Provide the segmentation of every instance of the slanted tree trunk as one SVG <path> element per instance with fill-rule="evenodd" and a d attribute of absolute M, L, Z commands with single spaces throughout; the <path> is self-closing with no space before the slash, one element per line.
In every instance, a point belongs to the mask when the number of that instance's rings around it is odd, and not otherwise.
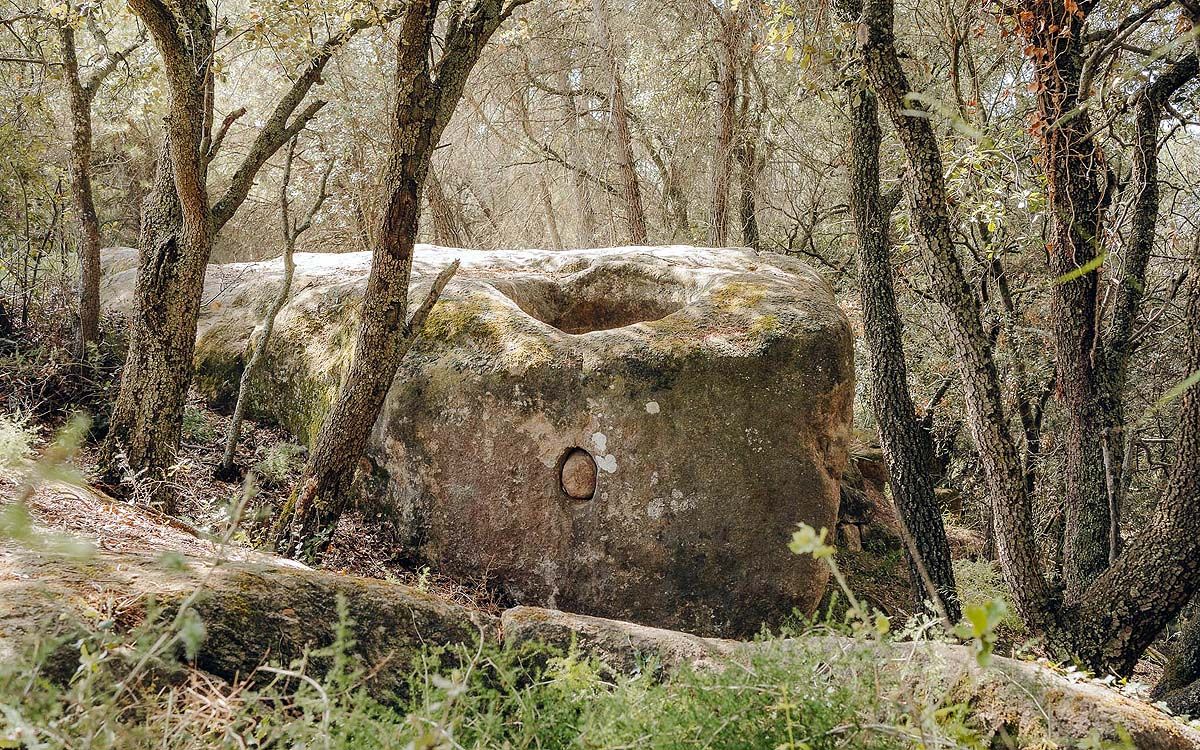
<path fill-rule="evenodd" d="M 280 190 L 281 234 L 283 241 L 283 254 L 284 276 L 279 289 L 264 317 L 253 345 L 251 354 L 240 377 L 237 399 L 232 415 L 222 460 L 216 471 L 216 477 L 228 480 L 236 477 L 235 456 L 248 399 L 251 382 L 266 354 L 277 317 L 290 296 L 295 267 L 294 254 L 296 243 L 300 235 L 307 231 L 327 198 L 328 181 L 335 162 L 331 159 L 321 177 L 317 195 L 303 220 L 296 222 L 291 217 L 289 191 L 296 144 L 296 137 L 288 143 Z"/>
<path fill-rule="evenodd" d="M 997 545 L 997 556 L 1020 616 L 1035 629 L 1053 627 L 1053 593 L 1045 580 L 1035 540 L 1031 501 L 1026 491 L 1019 453 L 1004 413 L 1001 390 L 988 336 L 982 324 L 980 302 L 968 282 L 953 245 L 940 150 L 928 114 L 910 115 L 924 108 L 922 103 L 907 98 L 911 89 L 895 49 L 892 0 L 868 0 L 864 3 L 858 34 L 859 45 L 870 84 L 902 141 L 910 169 L 906 184 L 914 226 L 932 288 L 944 315 L 947 332 L 954 350 L 967 410 L 967 419 L 987 482 Z"/>
<path fill-rule="evenodd" d="M 477 0 L 453 8 L 440 59 L 431 64 L 436 42 L 434 32 L 439 0 L 412 0 L 405 10 L 397 45 L 392 140 L 385 172 L 386 198 L 352 358 L 346 378 L 320 430 L 296 491 L 276 522 L 276 548 L 285 555 L 314 557 L 326 549 L 341 514 L 351 502 L 355 473 L 384 400 L 404 357 L 445 285 L 458 267 L 455 261 L 434 281 L 422 305 L 408 318 L 408 293 L 420 211 L 420 198 L 433 152 L 462 94 L 468 76 L 490 36 L 517 6 L 494 0 Z"/>
<path fill-rule="evenodd" d="M 395 18 L 399 10 L 390 9 L 368 19 L 355 19 L 325 41 L 269 114 L 222 196 L 210 205 L 206 170 L 233 122 L 246 112 L 244 108 L 232 112 L 215 132 L 212 128 L 214 27 L 208 3 L 200 0 L 167 4 L 162 0 L 131 0 L 130 8 L 145 23 L 162 58 L 169 92 L 169 105 L 153 188 L 143 205 L 138 272 L 129 335 L 128 353 L 101 458 L 104 473 L 111 484 L 127 482 L 149 489 L 148 502 L 173 511 L 173 495 L 166 481 L 179 443 L 183 411 L 192 375 L 192 361 L 204 276 L 216 233 L 229 221 L 246 198 L 260 168 L 279 149 L 307 125 L 325 103 L 317 99 L 296 113 L 332 55 L 362 29 Z"/>
<path fill-rule="evenodd" d="M 610 85 L 609 101 L 612 135 L 614 139 L 616 161 L 620 178 L 629 242 L 635 245 L 645 245 L 648 241 L 648 233 L 634 156 L 627 104 L 625 98 L 623 77 L 617 59 L 609 21 L 609 12 L 605 0 L 593 0 L 593 14 L 596 37 L 609 75 Z"/>
<path fill-rule="evenodd" d="M 853 83 L 850 89 L 850 128 L 851 169 L 849 191 L 856 232 L 863 326 L 870 353 L 871 399 L 891 480 L 892 492 L 910 548 L 909 559 L 915 591 L 921 592 L 932 613 L 940 614 L 951 628 L 961 616 L 948 543 L 930 472 L 933 459 L 932 438 L 917 416 L 908 388 L 901 319 L 896 301 L 890 257 L 889 218 L 900 193 L 883 199 L 880 194 L 879 149 L 881 138 L 874 95 L 861 86 Z"/>

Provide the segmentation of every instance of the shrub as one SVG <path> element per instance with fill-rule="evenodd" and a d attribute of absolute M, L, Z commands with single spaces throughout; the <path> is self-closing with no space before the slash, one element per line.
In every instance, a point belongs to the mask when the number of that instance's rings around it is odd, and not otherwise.
<path fill-rule="evenodd" d="M 37 441 L 37 435 L 28 423 L 28 419 L 19 413 L 5 414 L 0 412 L 0 469 L 18 469 L 24 466 L 32 455 L 33 449 Z"/>

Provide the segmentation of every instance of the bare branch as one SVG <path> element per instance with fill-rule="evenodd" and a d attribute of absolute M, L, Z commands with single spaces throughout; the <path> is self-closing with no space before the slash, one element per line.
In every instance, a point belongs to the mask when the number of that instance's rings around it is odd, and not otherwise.
<path fill-rule="evenodd" d="M 319 185 L 318 194 L 310 208 L 304 220 L 295 228 L 294 233 L 297 236 L 310 228 L 316 215 L 329 196 L 327 189 L 328 181 L 336 163 L 334 159 L 330 159 L 325 168 L 322 174 Z"/>
<path fill-rule="evenodd" d="M 307 125 L 325 102 L 314 102 L 288 125 L 288 121 L 305 99 L 312 87 L 319 82 L 324 68 L 335 52 L 348 43 L 359 32 L 372 26 L 385 24 L 398 17 L 405 8 L 405 3 L 391 7 L 375 17 L 355 19 L 325 41 L 278 103 L 259 132 L 249 152 L 236 171 L 226 192 L 213 207 L 214 229 L 219 232 L 245 200 L 258 172 L 270 157 Z M 133 0 L 140 3 L 148 0 Z"/>
<path fill-rule="evenodd" d="M 93 96 L 105 78 L 115 70 L 117 66 L 142 45 L 146 40 L 144 28 L 135 40 L 126 48 L 115 53 L 109 54 L 96 66 L 83 84 L 84 89 L 89 98 Z M 103 32 L 98 32 L 98 27 L 93 29 L 93 34 L 103 40 Z"/>
<path fill-rule="evenodd" d="M 232 124 L 238 119 L 246 114 L 246 107 L 242 107 L 229 113 L 224 119 L 216 132 L 213 136 L 210 144 L 205 151 L 205 158 L 206 162 L 211 162 L 220 148 Z"/>
<path fill-rule="evenodd" d="M 421 331 L 428 316 L 444 289 L 459 269 L 460 261 L 456 259 L 439 273 L 432 285 L 424 301 L 413 314 L 409 322 L 405 327 L 405 334 L 407 338 L 413 337 Z"/>

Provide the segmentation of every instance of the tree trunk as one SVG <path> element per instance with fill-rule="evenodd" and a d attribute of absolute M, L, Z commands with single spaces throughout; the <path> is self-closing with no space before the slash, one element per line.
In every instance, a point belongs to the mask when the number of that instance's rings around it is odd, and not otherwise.
<path fill-rule="evenodd" d="M 1181 715 L 1200 716 L 1200 615 L 1193 615 L 1180 635 L 1179 644 L 1161 679 L 1155 686 L 1151 694 L 1151 699 L 1165 701 L 1174 712 Z"/>
<path fill-rule="evenodd" d="M 289 192 L 296 142 L 294 138 L 288 146 L 280 188 L 281 235 L 284 247 L 282 257 L 284 268 L 284 276 L 279 289 L 261 324 L 261 333 L 253 343 L 252 353 L 244 368 L 239 381 L 238 395 L 231 419 L 222 460 L 216 472 L 217 478 L 229 480 L 238 476 L 234 461 L 248 399 L 251 382 L 266 354 L 277 317 L 289 298 L 295 269 L 294 256 L 295 247 L 299 236 L 307 230 L 326 199 L 328 182 L 334 163 L 331 159 L 322 175 L 317 196 L 303 221 L 294 223 L 291 217 Z"/>
<path fill-rule="evenodd" d="M 544 217 L 552 248 L 557 250 L 563 248 L 563 244 L 559 230 L 552 197 L 548 182 L 543 171 L 538 171 L 539 189 L 543 206 Z"/>
<path fill-rule="evenodd" d="M 421 307 L 407 320 L 409 286 L 420 211 L 420 199 L 433 152 L 460 98 L 469 74 L 488 39 L 510 11 L 496 0 L 479 0 L 465 8 L 456 8 L 435 69 L 430 71 L 438 0 L 414 0 L 405 10 L 402 29 L 398 37 L 392 139 L 384 182 L 388 189 L 350 366 L 333 406 L 322 425 L 297 490 L 276 521 L 276 547 L 285 554 L 312 558 L 324 551 L 345 508 L 351 503 L 355 474 L 373 426 L 402 361 L 442 289 L 457 268 L 457 261 L 438 277 Z"/>
<path fill-rule="evenodd" d="M 92 95 L 80 77 L 73 27 L 65 22 L 58 25 L 72 126 L 72 138 L 70 156 L 72 194 L 81 229 L 78 250 L 80 265 L 77 356 L 82 362 L 88 355 L 89 349 L 99 343 L 100 289 L 100 227 L 94 202 L 91 179 L 92 134 L 91 113 Z"/>
<path fill-rule="evenodd" d="M 131 0 L 131 8 L 148 24 L 163 61 L 169 85 L 169 104 L 155 185 L 143 210 L 139 265 L 129 336 L 129 350 L 105 445 L 105 472 L 111 481 L 133 478 L 135 485 L 150 491 L 144 500 L 173 513 L 175 496 L 167 482 L 179 440 L 184 404 L 191 380 L 194 343 L 205 270 L 212 249 L 213 221 L 207 193 L 204 148 L 212 106 L 210 66 L 215 28 L 206 2 L 181 6 L 178 18 L 152 0 Z"/>
<path fill-rule="evenodd" d="M 742 244 L 757 251 L 761 248 L 761 238 L 757 215 L 757 202 L 758 180 L 763 166 L 754 143 L 745 143 L 737 151 L 739 168 L 740 190 L 739 214 L 741 222 Z"/>
<path fill-rule="evenodd" d="M 1159 210 L 1158 164 L 1159 132 L 1166 105 L 1171 97 L 1198 73 L 1198 56 L 1194 52 L 1178 61 L 1138 93 L 1135 106 L 1135 138 L 1133 144 L 1132 192 L 1134 196 L 1128 240 L 1120 272 L 1116 275 L 1117 297 L 1100 352 L 1101 413 L 1104 420 L 1104 458 L 1111 513 L 1109 539 L 1111 560 L 1121 551 L 1120 522 L 1124 496 L 1129 480 L 1132 445 L 1125 420 L 1124 393 L 1127 384 L 1129 364 L 1134 350 L 1133 329 L 1141 310 L 1145 290 L 1147 269 L 1153 249 Z"/>
<path fill-rule="evenodd" d="M 427 178 L 426 189 L 426 196 L 433 225 L 434 244 L 444 247 L 462 248 L 467 244 L 464 237 L 465 232 L 461 225 L 459 214 L 450 204 L 435 170 L 431 169 Z"/>
<path fill-rule="evenodd" d="M 616 56 L 610 26 L 606 0 L 593 0 L 593 14 L 597 40 L 606 64 L 610 79 L 610 114 L 615 145 L 617 166 L 620 176 L 630 245 L 645 245 L 648 241 L 648 233 L 637 174 L 622 74 Z"/>
<path fill-rule="evenodd" d="M 169 91 L 168 113 L 153 187 L 143 206 L 138 273 L 126 361 L 100 463 L 110 484 L 127 481 L 137 489 L 148 484 L 149 501 L 171 512 L 174 497 L 166 480 L 178 446 L 184 405 L 191 381 L 196 330 L 205 272 L 215 236 L 242 205 L 262 165 L 310 121 L 325 103 L 317 100 L 296 113 L 335 51 L 368 26 L 395 18 L 396 9 L 351 21 L 322 44 L 268 116 L 221 198 L 210 205 L 206 171 L 230 124 L 246 111 L 234 110 L 214 135 L 212 124 L 214 85 L 212 75 L 215 30 L 209 4 L 202 0 L 165 4 L 159 0 L 128 0 L 132 11 L 145 23 L 160 54 Z"/>
<path fill-rule="evenodd" d="M 1039 121 L 1034 128 L 1040 137 L 1043 167 L 1046 173 L 1051 220 L 1049 251 L 1051 272 L 1057 277 L 1050 294 L 1056 357 L 1058 397 L 1068 418 L 1064 450 L 1065 508 L 1064 577 L 1067 601 L 1077 600 L 1110 562 L 1110 509 L 1104 469 L 1103 426 L 1096 359 L 1099 268 L 1094 265 L 1101 252 L 1107 166 L 1094 134 L 1088 108 L 1082 106 L 1080 87 L 1084 58 L 1085 13 L 1072 10 L 1073 0 L 1031 0 L 1022 6 L 1032 12 L 1022 16 L 1038 93 Z"/>
<path fill-rule="evenodd" d="M 1200 371 L 1200 336 L 1190 335 L 1185 338 L 1184 370 L 1192 379 L 1181 385 L 1176 451 L 1165 492 L 1159 500 L 1148 523 L 1128 543 L 1119 558 L 1088 589 L 1072 622 L 1076 623 L 1075 645 L 1078 655 L 1090 664 L 1126 675 L 1170 621 L 1174 619 L 1200 588 L 1200 383 L 1194 381 Z M 1194 248 L 1188 272 L 1191 287 L 1182 328 L 1187 331 L 1200 331 L 1200 245 Z"/>
<path fill-rule="evenodd" d="M 862 86 L 850 86 L 850 146 L 851 152 L 850 203 L 858 238 L 857 251 L 864 329 L 870 353 L 871 401 L 891 479 L 892 494 L 908 539 L 915 547 L 908 555 L 915 589 L 930 606 L 930 612 L 943 614 L 951 627 L 961 617 L 949 547 L 930 472 L 933 456 L 931 436 L 918 419 L 908 388 L 901 317 L 897 307 L 890 260 L 889 217 L 896 200 L 880 198 L 879 149 L 881 138 L 874 96 Z M 927 590 L 926 580 L 934 590 Z"/>
<path fill-rule="evenodd" d="M 907 184 L 914 226 L 934 293 L 942 309 L 963 387 L 968 422 L 988 484 L 990 504 L 996 530 L 997 556 L 1020 616 L 1035 629 L 1053 627 L 1053 593 L 1045 580 L 1035 541 L 1031 502 L 1026 490 L 1019 453 L 1004 414 L 1001 389 L 988 338 L 982 324 L 979 300 L 971 289 L 954 248 L 947 205 L 942 158 L 928 115 L 910 116 L 909 111 L 925 109 L 922 104 L 907 97 L 911 89 L 895 50 L 892 0 L 870 0 L 864 4 L 857 37 L 871 86 L 901 139 L 910 169 Z"/>
<path fill-rule="evenodd" d="M 723 247 L 728 244 L 729 224 L 728 198 L 734 163 L 733 145 L 738 76 L 741 21 L 736 9 L 718 11 L 719 35 L 715 49 L 715 59 L 717 74 L 717 87 L 714 104 L 714 145 L 710 189 L 709 222 L 707 241 L 710 247 Z"/>
<path fill-rule="evenodd" d="M 566 123 L 567 155 L 573 163 L 580 167 L 584 165 L 586 150 L 581 144 L 580 112 L 577 98 L 567 70 L 570 61 L 564 56 L 563 67 L 559 77 L 559 86 L 568 93 L 563 99 L 563 115 Z M 583 170 L 578 168 L 571 171 L 574 202 L 578 210 L 579 232 L 579 247 L 592 247 L 596 242 L 596 220 L 591 187 Z"/>

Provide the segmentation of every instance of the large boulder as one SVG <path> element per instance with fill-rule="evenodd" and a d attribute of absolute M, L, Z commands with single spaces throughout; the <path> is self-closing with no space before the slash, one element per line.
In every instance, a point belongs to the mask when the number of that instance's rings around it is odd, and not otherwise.
<path fill-rule="evenodd" d="M 806 264 L 783 256 L 732 249 L 669 247 L 563 251 L 463 251 L 420 246 L 415 263 L 413 298 L 423 296 L 435 273 L 454 258 L 463 260 L 387 397 L 370 442 L 368 492 L 401 519 L 403 551 L 452 574 L 485 575 L 512 600 L 710 634 L 745 634 L 792 611 L 814 609 L 826 585 L 825 567 L 789 553 L 786 543 L 797 522 L 834 527 L 854 393 L 851 330 L 827 286 Z M 356 316 L 370 265 L 369 254 L 298 254 L 293 297 L 279 318 L 267 363 L 256 383 L 250 410 L 311 441 L 345 371 L 353 346 Z M 281 280 L 281 262 L 275 261 L 210 267 L 197 349 L 198 385 L 214 402 L 231 402 L 243 363 L 246 342 Z M 134 274 L 127 269 L 112 277 L 112 305 L 122 306 Z"/>

